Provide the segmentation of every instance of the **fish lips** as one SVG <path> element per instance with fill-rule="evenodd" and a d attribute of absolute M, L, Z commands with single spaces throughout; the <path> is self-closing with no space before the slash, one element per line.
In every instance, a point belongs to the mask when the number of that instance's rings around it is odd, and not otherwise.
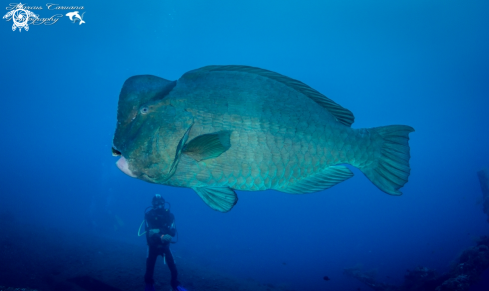
<path fill-rule="evenodd" d="M 141 161 L 134 160 L 126 156 L 114 146 L 112 148 L 112 155 L 120 158 L 116 161 L 116 165 L 122 172 L 131 177 L 143 180 L 151 183 L 155 183 L 163 178 L 156 175 L 151 175 L 150 172 L 154 172 L 151 168 L 147 169 L 148 173 L 141 171 L 141 163 L 145 163 L 149 162 L 145 160 Z"/>
<path fill-rule="evenodd" d="M 112 152 L 112 156 L 119 157 L 118 161 L 116 162 L 116 166 L 124 173 L 131 177 L 147 180 L 141 177 L 146 175 L 140 170 L 145 168 L 143 166 L 147 161 L 144 159 L 138 158 L 140 155 L 142 144 L 136 141 L 146 139 L 147 132 L 141 129 L 145 127 L 146 120 L 140 118 L 126 125 L 120 124 L 117 126 L 113 141 Z"/>
<path fill-rule="evenodd" d="M 138 178 L 137 177 L 129 168 L 129 164 L 125 157 L 121 155 L 121 156 L 117 162 L 116 163 L 117 167 L 124 173 L 129 176 L 134 178 Z"/>
<path fill-rule="evenodd" d="M 131 177 L 137 178 L 136 177 L 136 176 L 129 168 L 129 164 L 127 160 L 118 149 L 114 146 L 111 148 L 112 152 L 112 156 L 119 157 L 120 157 L 116 163 L 116 166 L 124 173 Z"/>

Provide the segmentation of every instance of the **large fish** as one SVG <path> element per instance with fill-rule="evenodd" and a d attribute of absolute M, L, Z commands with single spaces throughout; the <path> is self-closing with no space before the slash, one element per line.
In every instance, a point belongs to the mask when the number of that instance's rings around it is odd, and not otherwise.
<path fill-rule="evenodd" d="M 208 66 L 185 73 L 178 81 L 170 81 L 151 75 L 132 76 L 124 83 L 119 98 L 117 118 L 118 122 L 113 142 L 113 155 L 121 156 L 116 165 L 127 175 L 149 182 L 180 187 L 192 188 L 211 208 L 223 212 L 229 211 L 236 203 L 238 198 L 234 190 L 256 191 L 270 189 L 293 194 L 311 193 L 327 189 L 353 176 L 352 172 L 342 164 L 349 164 L 358 168 L 381 190 L 392 195 L 402 195 L 399 189 L 407 183 L 410 172 L 409 133 L 415 130 L 410 126 L 399 125 L 358 129 L 351 128 L 354 118 L 352 113 L 325 96 L 301 82 L 270 71 L 248 66 Z"/>

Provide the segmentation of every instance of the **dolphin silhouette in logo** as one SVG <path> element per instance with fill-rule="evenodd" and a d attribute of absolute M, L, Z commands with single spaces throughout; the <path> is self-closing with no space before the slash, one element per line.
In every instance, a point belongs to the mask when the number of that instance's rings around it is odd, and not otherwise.
<path fill-rule="evenodd" d="M 78 11 L 74 11 L 76 12 L 70 12 L 65 15 L 69 17 L 71 21 L 75 22 L 77 20 L 75 19 L 74 21 L 73 17 L 74 17 L 78 18 L 80 23 L 78 24 L 81 25 L 83 23 L 85 23 L 85 20 L 84 22 L 81 16 L 80 16 Z"/>

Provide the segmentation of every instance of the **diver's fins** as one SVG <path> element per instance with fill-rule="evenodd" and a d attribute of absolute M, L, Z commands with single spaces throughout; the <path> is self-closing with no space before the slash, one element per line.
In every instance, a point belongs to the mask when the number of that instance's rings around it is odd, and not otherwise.
<path fill-rule="evenodd" d="M 182 287 L 183 286 L 178 286 L 176 290 L 179 291 L 186 291 L 188 290 Z"/>

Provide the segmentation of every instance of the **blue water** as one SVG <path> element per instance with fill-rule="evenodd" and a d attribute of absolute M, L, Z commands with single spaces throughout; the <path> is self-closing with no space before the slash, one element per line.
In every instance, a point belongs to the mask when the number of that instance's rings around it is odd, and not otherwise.
<path fill-rule="evenodd" d="M 98 1 L 78 0 L 60 5 L 84 5 L 84 24 L 73 24 L 65 16 L 53 25 L 30 26 L 29 31 L 11 31 L 12 22 L 0 21 L 0 211 L 11 211 L 19 221 L 63 228 L 94 231 L 144 246 L 144 239 L 136 236 L 144 209 L 155 193 L 161 193 L 171 204 L 179 232 L 179 241 L 175 246 L 176 253 L 193 253 L 192 259 L 203 266 L 236 276 L 303 290 L 354 290 L 367 288 L 342 274 L 344 268 L 362 264 L 365 270 L 378 269 L 378 280 L 401 285 L 406 270 L 421 265 L 444 272 L 463 249 L 473 244 L 475 237 L 488 233 L 489 228 L 480 203 L 482 197 L 476 172 L 489 165 L 489 1 L 255 1 Z M 278 192 L 238 192 L 239 202 L 231 212 L 224 214 L 213 211 L 191 190 L 150 184 L 126 176 L 117 169 L 110 149 L 115 128 L 118 96 L 123 83 L 128 77 L 139 74 L 152 74 L 171 80 L 177 79 L 186 71 L 207 65 L 247 64 L 274 71 L 305 82 L 355 114 L 354 128 L 401 124 L 413 126 L 416 131 L 410 135 L 412 173 L 401 197 L 389 196 L 377 189 L 360 171 L 353 169 L 355 177 L 326 191 L 307 195 L 290 195 Z M 46 18 L 57 13 L 45 9 L 36 12 Z M 28 5 L 46 6 L 44 2 L 35 1 Z"/>

